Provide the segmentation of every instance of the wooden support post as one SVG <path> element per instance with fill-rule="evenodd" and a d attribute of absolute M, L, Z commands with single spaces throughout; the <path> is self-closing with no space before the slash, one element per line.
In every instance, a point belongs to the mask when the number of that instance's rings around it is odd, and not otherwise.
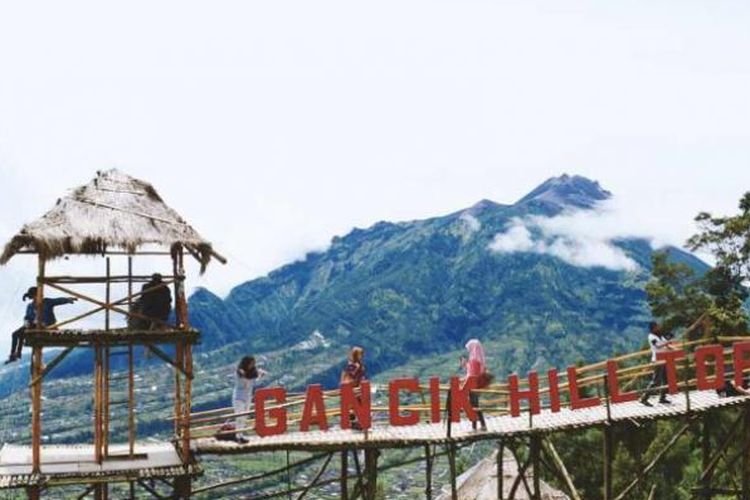
<path fill-rule="evenodd" d="M 192 492 L 191 477 L 188 475 L 182 475 L 184 476 L 179 476 L 174 479 L 174 499 L 185 500 L 190 499 Z"/>
<path fill-rule="evenodd" d="M 377 489 L 377 462 L 379 453 L 380 453 L 378 449 L 368 449 L 365 450 L 365 469 L 366 483 L 363 497 L 366 500 L 375 500 Z"/>
<path fill-rule="evenodd" d="M 672 437 L 668 443 L 659 451 L 653 459 L 644 469 L 641 474 L 636 477 L 614 500 L 623 500 L 628 497 L 629 493 L 653 470 L 663 457 L 675 444 L 679 439 L 689 428 L 691 424 L 687 423 L 680 428 Z"/>
<path fill-rule="evenodd" d="M 451 442 L 447 445 L 449 446 L 448 453 L 449 465 L 449 469 L 451 492 L 451 496 L 452 500 L 458 500 L 457 484 L 456 480 L 457 476 L 456 461 L 456 447 L 455 443 Z"/>
<path fill-rule="evenodd" d="M 129 455 L 132 459 L 135 453 L 135 440 L 136 436 L 135 421 L 135 399 L 134 376 L 134 348 L 133 343 L 128 343 L 128 435 Z M 127 280 L 128 292 L 128 312 L 132 311 L 133 279 L 133 260 L 132 256 L 128 256 Z M 130 482 L 131 492 L 135 486 L 135 482 Z"/>
<path fill-rule="evenodd" d="M 286 453 L 286 476 L 287 496 L 288 500 L 291 500 L 292 495 L 291 490 L 292 489 L 291 482 L 291 475 L 290 456 L 290 452 L 287 448 Z"/>
<path fill-rule="evenodd" d="M 106 483 L 98 483 L 94 485 L 94 496 L 95 500 L 107 500 L 109 491 L 108 484 Z"/>
<path fill-rule="evenodd" d="M 97 342 L 94 347 L 95 352 L 94 361 L 94 444 L 95 460 L 98 464 L 102 464 L 102 432 L 103 428 L 102 423 L 102 382 L 103 378 L 102 361 L 102 350 L 101 345 Z"/>
<path fill-rule="evenodd" d="M 181 370 L 183 369 L 182 356 L 182 342 L 177 342 L 175 346 L 175 379 L 174 402 L 175 434 L 176 439 L 179 439 L 182 425 L 182 401 L 181 378 Z"/>
<path fill-rule="evenodd" d="M 705 412 L 701 420 L 701 437 L 702 459 L 702 470 L 709 472 L 699 479 L 701 489 L 700 498 L 707 500 L 711 500 L 713 496 L 711 490 L 711 486 L 713 474 L 713 470 L 710 470 L 711 456 L 711 440 L 710 431 L 712 423 L 711 420 L 711 412 Z"/>
<path fill-rule="evenodd" d="M 32 386 L 32 471 L 36 474 L 40 473 L 41 455 L 41 418 L 42 404 L 41 400 L 42 390 L 41 369 L 42 361 L 42 347 L 38 346 L 34 346 L 32 350 L 32 356 L 31 367 L 33 378 L 39 378 L 39 382 Z"/>
<path fill-rule="evenodd" d="M 504 492 L 504 452 L 505 454 L 504 445 L 504 441 L 498 441 L 497 447 L 498 447 L 496 459 L 497 491 L 497 496 L 498 500 L 503 500 Z"/>
<path fill-rule="evenodd" d="M 604 473 L 603 482 L 603 496 L 604 500 L 612 500 L 613 496 L 613 464 L 614 452 L 613 447 L 614 443 L 613 434 L 613 428 L 609 425 L 605 425 L 603 428 L 603 469 Z"/>
<path fill-rule="evenodd" d="M 186 341 L 182 341 L 183 345 L 183 369 L 186 375 L 184 385 L 185 388 L 183 406 L 182 450 L 184 464 L 187 464 L 190 459 L 190 441 L 191 397 L 193 373 L 192 354 L 192 347 L 190 343 Z"/>
<path fill-rule="evenodd" d="M 41 330 L 49 325 L 44 325 L 43 309 L 45 274 L 45 262 L 43 256 L 39 253 L 38 260 L 37 292 L 35 307 L 36 308 L 35 315 L 35 319 L 36 327 Z"/>
<path fill-rule="evenodd" d="M 189 325 L 187 314 L 187 302 L 185 297 L 184 274 L 185 276 L 184 265 L 184 250 L 181 244 L 176 244 L 172 250 L 174 284 L 175 306 L 175 311 L 176 327 L 179 329 L 187 329 Z"/>
<path fill-rule="evenodd" d="M 565 465 L 557 451 L 552 441 L 548 438 L 544 440 L 550 456 L 551 456 L 552 460 L 562 476 L 572 499 L 575 500 L 582 500 L 580 494 L 579 494 Z"/>
<path fill-rule="evenodd" d="M 41 403 L 42 385 L 41 381 L 42 365 L 42 347 L 35 345 L 32 349 L 32 362 L 31 366 L 32 380 L 36 379 L 40 379 L 38 383 L 33 385 L 31 392 L 32 400 L 32 473 L 40 473 L 41 459 Z M 38 256 L 38 267 L 35 321 L 38 329 L 45 328 L 43 314 L 45 264 L 44 258 L 41 253 Z M 40 493 L 37 487 L 36 492 Z"/>
<path fill-rule="evenodd" d="M 31 486 L 26 488 L 27 499 L 30 500 L 40 500 L 41 496 L 41 492 L 39 486 Z"/>
<path fill-rule="evenodd" d="M 105 302 L 106 306 L 105 313 L 105 331 L 110 331 L 110 317 L 111 295 L 111 286 L 110 282 L 111 274 L 111 264 L 110 259 L 108 256 L 106 259 L 106 274 L 105 297 Z"/>
<path fill-rule="evenodd" d="M 135 453 L 135 441 L 136 437 L 135 418 L 135 398 L 134 375 L 134 347 L 131 342 L 128 346 L 128 435 L 129 455 L 132 459 Z M 131 487 L 133 484 L 131 481 Z"/>
<path fill-rule="evenodd" d="M 432 474 L 433 458 L 431 454 L 429 444 L 424 445 L 425 453 L 425 467 L 425 498 L 428 500 L 432 500 Z"/>
<path fill-rule="evenodd" d="M 102 402 L 102 424 L 103 428 L 102 437 L 102 455 L 105 460 L 109 455 L 110 410 L 110 348 L 107 346 L 103 348 L 103 355 Z"/>
<path fill-rule="evenodd" d="M 532 498 L 535 500 L 541 500 L 541 489 L 540 478 L 541 474 L 540 457 L 541 439 L 538 434 L 533 434 L 530 438 L 530 449 L 533 474 L 533 494 Z"/>
<path fill-rule="evenodd" d="M 341 471 L 340 488 L 340 492 L 341 500 L 348 500 L 349 497 L 348 492 L 348 450 L 344 450 L 340 453 L 341 459 Z"/>

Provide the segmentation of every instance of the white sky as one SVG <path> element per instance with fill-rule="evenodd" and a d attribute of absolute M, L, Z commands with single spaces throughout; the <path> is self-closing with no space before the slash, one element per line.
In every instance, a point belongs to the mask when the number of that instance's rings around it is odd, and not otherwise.
<path fill-rule="evenodd" d="M 692 218 L 698 211 L 732 212 L 750 181 L 750 3 L 745 1 L 470 1 L 422 1 L 124 2 L 0 2 L 0 236 L 4 242 L 21 224 L 42 214 L 66 189 L 88 181 L 96 170 L 115 166 L 152 182 L 165 199 L 232 260 L 230 265 L 192 281 L 224 294 L 234 285 L 326 245 L 332 236 L 379 221 L 423 218 L 464 208 L 483 198 L 511 203 L 548 177 L 566 172 L 590 176 L 613 192 L 634 222 L 662 240 L 680 243 L 693 231 Z M 0 271 L 0 327 L 13 324 L 22 304 L 16 292 L 33 274 L 33 263 L 20 257 Z"/>

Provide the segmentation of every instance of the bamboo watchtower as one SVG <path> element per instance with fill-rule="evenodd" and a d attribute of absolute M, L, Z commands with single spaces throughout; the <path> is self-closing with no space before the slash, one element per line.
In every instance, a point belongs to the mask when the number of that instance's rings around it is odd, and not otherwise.
<path fill-rule="evenodd" d="M 6 245 L 0 265 L 19 253 L 36 255 L 38 260 L 36 311 L 36 324 L 25 331 L 25 342 L 31 349 L 31 446 L 5 445 L 0 453 L 0 487 L 26 488 L 29 498 L 38 498 L 46 488 L 61 485 L 85 485 L 83 496 L 92 494 L 99 499 L 108 498 L 111 483 L 129 483 L 131 498 L 139 485 L 151 493 L 153 479 L 171 484 L 176 498 L 189 497 L 191 480 L 201 472 L 190 451 L 190 415 L 193 372 L 192 347 L 199 339 L 199 333 L 190 327 L 185 296 L 185 252 L 199 261 L 202 272 L 212 258 L 225 262 L 202 237 L 162 200 L 151 185 L 115 170 L 98 173 L 91 182 L 74 190 L 39 219 L 27 225 Z M 42 445 L 42 396 L 44 378 L 76 348 L 93 350 L 93 443 L 62 446 Z M 143 444 L 137 440 L 134 362 L 137 346 L 142 346 L 174 368 L 174 410 L 175 432 L 173 442 Z M 170 270 L 163 273 L 163 284 L 171 286 L 174 299 L 174 321 L 161 321 L 146 317 L 131 306 L 149 289 L 134 290 L 135 286 L 148 282 L 150 276 L 133 274 L 133 259 L 146 255 L 150 265 L 169 259 Z M 48 263 L 57 258 L 83 255 L 97 257 L 103 260 L 104 274 L 85 276 L 55 275 L 48 272 Z M 72 317 L 45 326 L 43 319 L 43 300 L 48 289 L 92 307 Z M 113 402 L 111 391 L 111 361 L 115 355 L 127 356 L 127 376 L 117 377 L 127 380 L 126 399 Z M 111 443 L 110 421 L 112 412 L 119 404 L 127 409 L 127 443 Z M 139 319 L 148 326 L 118 327 L 114 325 L 116 318 Z M 114 259 L 127 262 L 127 273 L 112 272 Z M 43 365 L 43 351 L 54 349 L 54 357 Z M 128 291 L 123 298 L 113 298 L 114 291 L 124 289 Z"/>

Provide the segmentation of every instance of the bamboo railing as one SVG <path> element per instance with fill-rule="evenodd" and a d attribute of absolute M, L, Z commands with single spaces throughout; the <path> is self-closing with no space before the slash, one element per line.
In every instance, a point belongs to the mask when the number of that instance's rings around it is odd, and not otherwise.
<path fill-rule="evenodd" d="M 598 362 L 576 368 L 578 391 L 589 396 L 597 396 L 608 406 L 611 402 L 607 380 L 607 362 L 617 363 L 617 378 L 621 390 L 643 394 L 646 388 L 632 389 L 634 385 L 643 384 L 652 377 L 655 367 L 666 362 L 650 362 L 651 349 L 616 356 L 607 361 Z M 190 440 L 214 436 L 255 432 L 255 410 L 235 414 L 233 407 L 227 407 L 190 413 Z M 725 346 L 725 375 L 730 377 L 734 373 L 731 347 L 726 347 L 735 341 L 750 340 L 750 337 L 732 336 L 673 342 L 674 347 L 685 350 L 687 356 L 680 360 L 677 369 L 681 391 L 693 390 L 696 386 L 694 375 L 694 348 L 708 344 L 720 344 Z M 477 408 L 489 416 L 510 415 L 510 385 L 501 382 L 473 391 L 481 395 L 480 404 Z M 401 411 L 416 411 L 420 413 L 420 421 L 428 422 L 432 406 L 425 398 L 429 398 L 429 389 L 427 385 L 420 384 L 418 392 L 402 398 Z M 287 423 L 290 429 L 301 421 L 305 393 L 289 393 L 284 403 L 266 406 L 266 411 L 282 408 L 287 410 Z M 371 408 L 373 425 L 387 425 L 389 407 L 379 403 L 378 394 L 387 392 L 387 385 L 370 384 L 374 395 Z M 338 389 L 322 392 L 327 409 L 325 413 L 330 425 L 336 417 L 341 417 Z M 547 373 L 540 373 L 538 390 L 541 409 L 550 408 L 550 388 Z M 560 382 L 557 387 L 560 397 L 560 407 L 570 408 L 569 382 Z M 226 431 L 218 431 L 226 421 L 244 418 L 247 425 L 243 428 Z M 445 409 L 450 385 L 440 384 L 440 406 Z M 519 381 L 519 390 L 528 389 L 528 380 L 524 378 Z M 520 411 L 528 413 L 530 409 L 528 404 L 523 404 Z M 709 371 L 713 370 L 713 362 L 708 362 Z M 662 386 L 649 389 L 660 390 Z"/>

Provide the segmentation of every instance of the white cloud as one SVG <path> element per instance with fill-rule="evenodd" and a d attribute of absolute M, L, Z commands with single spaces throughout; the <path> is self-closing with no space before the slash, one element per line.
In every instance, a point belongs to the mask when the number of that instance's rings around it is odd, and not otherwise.
<path fill-rule="evenodd" d="M 618 238 L 639 237 L 653 242 L 653 238 L 641 230 L 636 230 L 631 220 L 611 202 L 607 202 L 592 210 L 573 210 L 554 217 L 533 216 L 522 218 L 514 218 L 504 232 L 497 234 L 489 247 L 492 251 L 500 253 L 529 252 L 552 255 L 572 265 L 583 267 L 600 267 L 620 271 L 636 271 L 639 265 L 612 242 Z"/>
<path fill-rule="evenodd" d="M 481 229 L 481 222 L 475 216 L 468 212 L 464 212 L 459 218 L 463 223 L 466 230 L 468 234 L 473 234 Z"/>
<path fill-rule="evenodd" d="M 490 245 L 490 249 L 495 252 L 504 253 L 522 252 L 535 251 L 536 245 L 532 239 L 531 234 L 521 219 L 514 219 L 512 223 L 504 233 L 497 234 Z"/>

